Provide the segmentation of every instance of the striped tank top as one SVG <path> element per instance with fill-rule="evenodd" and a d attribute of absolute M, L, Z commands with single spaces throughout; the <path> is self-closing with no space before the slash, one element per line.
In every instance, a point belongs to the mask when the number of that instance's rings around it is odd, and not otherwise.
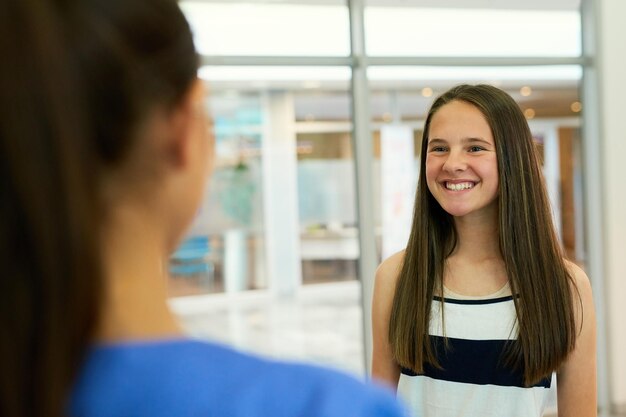
<path fill-rule="evenodd" d="M 532 387 L 524 387 L 522 372 L 512 370 L 504 365 L 502 353 L 506 343 L 516 339 L 518 330 L 515 309 L 509 286 L 505 285 L 500 291 L 485 297 L 468 297 L 455 294 L 444 288 L 445 320 L 445 333 L 443 328 L 441 316 L 442 300 L 438 297 L 434 298 L 431 309 L 430 332 L 442 370 L 425 364 L 424 374 L 418 374 L 403 368 L 398 387 L 398 396 L 407 404 L 412 416 L 421 417 L 540 417 L 554 396 L 554 382 L 548 377 Z M 444 333 L 448 340 L 448 347 L 444 347 Z"/>

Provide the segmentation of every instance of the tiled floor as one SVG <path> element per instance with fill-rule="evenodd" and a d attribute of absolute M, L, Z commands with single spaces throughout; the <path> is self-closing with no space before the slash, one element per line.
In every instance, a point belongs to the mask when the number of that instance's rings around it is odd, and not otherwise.
<path fill-rule="evenodd" d="M 298 295 L 290 299 L 280 299 L 273 297 L 266 291 L 250 292 L 230 295 L 218 294 L 172 299 L 171 304 L 188 333 L 195 337 L 227 342 L 241 349 L 283 359 L 295 359 L 335 367 L 360 376 L 365 374 L 362 340 L 362 317 L 360 305 L 360 287 L 357 281 L 343 282 L 303 286 Z"/>

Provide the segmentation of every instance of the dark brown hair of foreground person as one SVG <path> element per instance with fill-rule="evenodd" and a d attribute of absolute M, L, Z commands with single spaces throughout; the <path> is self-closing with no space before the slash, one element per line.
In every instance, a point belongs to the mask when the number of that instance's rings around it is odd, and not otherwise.
<path fill-rule="evenodd" d="M 0 70 L 0 263 L 3 269 L 0 283 L 0 416 L 5 417 L 47 417 L 62 416 L 76 374 L 98 323 L 103 285 L 100 261 L 99 230 L 103 214 L 99 185 L 103 173 L 123 159 L 131 146 L 136 121 L 154 105 L 170 105 L 178 100 L 196 77 L 197 59 L 187 22 L 173 0 L 110 2 L 103 0 L 58 1 L 2 0 L 0 4 L 0 54 L 4 58 Z"/>
<path fill-rule="evenodd" d="M 458 100 L 471 104 L 481 111 L 491 128 L 496 145 L 499 179 L 499 245 L 513 293 L 519 328 L 518 343 L 509 345 L 506 361 L 509 365 L 523 369 L 525 383 L 530 386 L 555 371 L 575 346 L 576 330 L 572 292 L 575 286 L 566 268 L 553 225 L 549 203 L 540 166 L 529 127 L 519 107 L 511 97 L 499 89 L 486 85 L 461 85 L 446 92 L 435 101 L 427 117 L 423 134 L 421 155 L 426 156 L 430 123 L 435 113 L 445 104 Z M 396 289 L 390 318 L 389 337 L 395 359 L 399 365 L 422 373 L 424 361 L 438 366 L 428 334 L 431 304 L 434 294 L 442 297 L 444 262 L 454 249 L 457 241 L 453 218 L 441 208 L 429 191 L 426 180 L 425 157 L 422 158 L 411 231 Z M 440 294 L 435 294 L 436 289 L 442 290 Z"/>

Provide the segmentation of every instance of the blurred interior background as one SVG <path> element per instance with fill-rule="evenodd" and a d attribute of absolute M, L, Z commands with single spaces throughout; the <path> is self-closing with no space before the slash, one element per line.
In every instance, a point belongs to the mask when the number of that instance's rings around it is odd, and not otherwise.
<path fill-rule="evenodd" d="M 508 91 L 524 111 L 541 154 L 556 227 L 567 256 L 586 269 L 594 284 L 600 319 L 604 320 L 605 258 L 597 255 L 607 238 L 596 226 L 603 213 L 595 209 L 601 170 L 599 96 L 597 85 L 599 66 L 595 22 L 600 12 L 585 0 L 360 0 L 242 1 L 184 0 L 179 2 L 191 23 L 203 64 L 198 74 L 210 87 L 205 106 L 213 119 L 217 147 L 216 164 L 203 205 L 185 240 L 170 260 L 170 301 L 192 335 L 230 342 L 243 349 L 282 358 L 309 360 L 364 376 L 370 355 L 369 316 L 374 269 L 381 260 L 404 247 L 408 234 L 420 156 L 419 151 L 425 115 L 435 97 L 458 83 L 488 83 Z M 607 364 L 600 360 L 600 406 L 618 413 L 626 402 L 626 382 L 607 372 Z M 599 354 L 610 352 L 603 326 L 599 330 Z"/>

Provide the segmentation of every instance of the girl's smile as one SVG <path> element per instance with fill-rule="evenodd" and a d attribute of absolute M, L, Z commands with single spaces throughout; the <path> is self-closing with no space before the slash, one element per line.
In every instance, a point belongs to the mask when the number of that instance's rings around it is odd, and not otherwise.
<path fill-rule="evenodd" d="M 472 189 L 476 184 L 476 182 L 472 181 L 444 181 L 444 186 L 449 190 L 457 192 Z"/>

